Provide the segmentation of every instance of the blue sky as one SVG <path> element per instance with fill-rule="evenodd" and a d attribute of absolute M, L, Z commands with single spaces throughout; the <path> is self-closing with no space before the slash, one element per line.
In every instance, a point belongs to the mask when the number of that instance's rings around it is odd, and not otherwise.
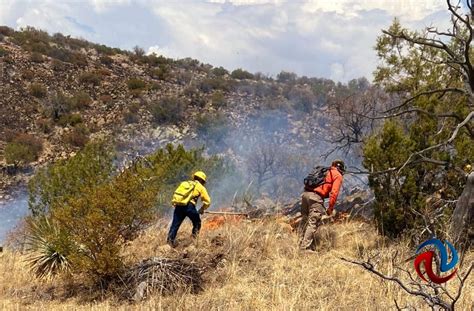
<path fill-rule="evenodd" d="M 192 57 L 215 66 L 223 66 L 229 69 L 244 68 L 250 71 L 274 75 L 283 70 L 295 72 L 300 75 L 330 78 L 341 82 L 363 76 L 371 79 L 377 60 L 373 47 L 381 29 L 389 26 L 395 16 L 405 25 L 416 30 L 427 26 L 438 26 L 445 31 L 449 22 L 445 0 L 344 0 L 306 1 L 252 0 L 169 1 L 121 0 L 71 0 L 67 1 L 45 0 L 0 0 L 0 23 L 17 29 L 29 25 L 43 29 L 51 33 L 60 32 L 111 46 L 129 49 L 137 45 L 148 51 L 174 58 Z"/>

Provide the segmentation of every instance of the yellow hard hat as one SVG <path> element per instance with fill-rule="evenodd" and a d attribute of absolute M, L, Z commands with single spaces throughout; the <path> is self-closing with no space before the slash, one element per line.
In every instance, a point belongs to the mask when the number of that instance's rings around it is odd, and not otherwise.
<path fill-rule="evenodd" d="M 470 173 L 472 170 L 472 166 L 470 164 L 466 164 L 464 168 L 465 172 Z"/>
<path fill-rule="evenodd" d="M 193 174 L 193 178 L 198 178 L 205 182 L 206 182 L 206 175 L 205 173 L 201 171 L 198 171 Z"/>

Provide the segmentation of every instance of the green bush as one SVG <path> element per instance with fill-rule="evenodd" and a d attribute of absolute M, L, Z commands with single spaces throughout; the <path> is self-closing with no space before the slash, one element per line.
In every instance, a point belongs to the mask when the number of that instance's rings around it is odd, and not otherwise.
<path fill-rule="evenodd" d="M 104 55 L 100 57 L 100 62 L 105 65 L 107 66 L 111 66 L 109 65 L 113 64 L 113 60 L 110 56 Z"/>
<path fill-rule="evenodd" d="M 212 94 L 210 99 L 211 99 L 213 105 L 214 105 L 217 107 L 227 106 L 226 105 L 225 97 L 224 94 L 220 91 L 218 91 Z"/>
<path fill-rule="evenodd" d="M 199 89 L 205 93 L 209 93 L 215 90 L 230 91 L 231 87 L 230 83 L 222 77 L 215 77 L 211 78 L 206 78 L 201 81 L 199 85 Z"/>
<path fill-rule="evenodd" d="M 32 83 L 30 86 L 30 94 L 35 97 L 38 98 L 42 98 L 46 97 L 47 93 L 47 91 L 46 87 L 42 84 L 36 83 Z"/>
<path fill-rule="evenodd" d="M 219 77 L 224 76 L 229 74 L 229 73 L 225 68 L 221 67 L 217 67 L 212 69 L 212 74 L 216 76 L 221 76 Z"/>
<path fill-rule="evenodd" d="M 0 26 L 0 34 L 1 34 L 8 37 L 13 35 L 15 31 L 11 28 L 7 26 Z"/>
<path fill-rule="evenodd" d="M 242 69 L 239 68 L 233 71 L 232 70 L 231 76 L 232 78 L 240 80 L 247 79 L 252 79 L 255 77 L 251 73 Z"/>
<path fill-rule="evenodd" d="M 74 126 L 83 122 L 82 118 L 80 114 L 65 114 L 60 117 L 57 123 L 61 126 Z"/>
<path fill-rule="evenodd" d="M 278 82 L 285 83 L 289 83 L 295 82 L 298 76 L 294 73 L 291 72 L 281 71 L 277 76 L 276 78 Z"/>
<path fill-rule="evenodd" d="M 47 53 L 49 57 L 64 62 L 71 62 L 71 61 L 73 57 L 72 52 L 71 52 L 68 50 L 62 48 L 58 48 L 54 47 Z"/>
<path fill-rule="evenodd" d="M 8 51 L 1 47 L 0 48 L 0 57 L 3 57 L 8 55 L 9 54 Z"/>
<path fill-rule="evenodd" d="M 85 146 L 89 140 L 89 131 L 87 127 L 85 125 L 81 124 L 77 124 L 72 130 L 72 131 L 66 134 L 64 138 L 66 142 L 75 147 L 79 147 L 81 148 Z"/>
<path fill-rule="evenodd" d="M 190 83 L 193 78 L 193 73 L 192 73 L 188 71 L 181 71 L 177 74 L 176 79 L 176 81 L 181 85 L 186 85 Z"/>
<path fill-rule="evenodd" d="M 85 72 L 80 75 L 78 79 L 80 80 L 78 81 L 84 84 L 88 84 L 96 86 L 100 85 L 101 79 L 101 75 L 94 71 L 89 71 L 91 72 Z"/>
<path fill-rule="evenodd" d="M 43 147 L 42 141 L 29 134 L 18 134 L 14 139 L 5 146 L 4 155 L 5 159 L 8 164 L 12 164 L 16 166 L 25 165 L 38 159 L 38 158 L 42 151 Z"/>
<path fill-rule="evenodd" d="M 204 113 L 196 118 L 196 125 L 197 133 L 207 141 L 208 143 L 213 145 L 213 147 L 217 147 L 221 145 L 229 130 L 227 123 L 228 123 L 227 119 L 223 114 L 219 113 Z"/>
<path fill-rule="evenodd" d="M 87 61 L 87 56 L 79 52 L 76 52 L 71 54 L 71 57 L 69 62 L 76 65 L 84 67 L 87 66 L 88 62 Z"/>
<path fill-rule="evenodd" d="M 89 107 L 92 102 L 92 100 L 90 96 L 85 92 L 84 91 L 80 91 L 74 95 L 72 99 L 74 109 L 82 109 L 88 107 Z"/>
<path fill-rule="evenodd" d="M 49 105 L 49 111 L 50 117 L 54 120 L 59 120 L 62 116 L 67 114 L 73 109 L 74 105 L 73 101 L 72 99 L 61 92 L 58 92 L 56 95 L 51 98 Z"/>
<path fill-rule="evenodd" d="M 132 78 L 127 81 L 127 85 L 130 91 L 131 90 L 142 90 L 146 88 L 146 82 L 140 79 L 136 78 Z"/>
<path fill-rule="evenodd" d="M 88 144 L 85 149 L 70 159 L 61 161 L 47 168 L 40 169 L 30 182 L 30 208 L 34 215 L 27 225 L 28 249 L 35 257 L 29 262 L 38 277 L 52 276 L 62 272 L 66 272 L 94 284 L 107 285 L 115 280 L 119 280 L 125 264 L 121 250 L 127 241 L 134 239 L 142 230 L 154 222 L 158 214 L 168 210 L 169 198 L 178 183 L 190 177 L 191 173 L 197 169 L 206 170 L 210 179 L 223 174 L 226 168 L 222 160 L 216 157 L 205 158 L 201 149 L 186 151 L 182 146 L 174 147 L 170 145 L 147 157 L 146 166 L 144 161 L 138 161 L 118 174 L 112 167 L 114 155 L 104 144 Z"/>
<path fill-rule="evenodd" d="M 159 124 L 162 123 L 172 123 L 176 124 L 184 120 L 185 114 L 185 109 L 187 108 L 187 104 L 181 99 L 174 97 L 166 97 L 151 105 L 150 109 L 153 117 L 154 122 Z"/>
<path fill-rule="evenodd" d="M 114 155 L 110 147 L 102 143 L 89 143 L 83 150 L 79 152 L 72 158 L 61 160 L 48 167 L 39 169 L 28 185 L 29 191 L 29 208 L 34 216 L 48 214 L 54 206 L 62 206 L 69 198 L 81 195 L 84 189 L 94 187 L 107 181 L 112 173 L 113 169 L 112 162 L 113 164 Z"/>
<path fill-rule="evenodd" d="M 159 67 L 152 70 L 151 72 L 151 76 L 155 79 L 163 80 L 164 81 L 169 80 L 169 79 L 171 76 L 171 67 L 170 69 L 169 65 L 163 64 L 161 65 L 159 65 Z"/>
<path fill-rule="evenodd" d="M 62 71 L 66 68 L 65 64 L 61 61 L 56 59 L 52 59 L 51 62 L 51 66 L 54 71 Z"/>

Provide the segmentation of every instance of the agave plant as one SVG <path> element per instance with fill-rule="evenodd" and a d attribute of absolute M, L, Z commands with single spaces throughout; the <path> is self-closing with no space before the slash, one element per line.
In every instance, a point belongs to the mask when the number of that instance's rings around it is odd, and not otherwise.
<path fill-rule="evenodd" d="M 30 255 L 27 261 L 31 269 L 38 278 L 50 278 L 59 273 L 69 272 L 71 267 L 70 261 L 68 257 L 71 249 L 71 242 L 67 238 L 51 220 L 44 216 L 42 217 L 31 218 L 27 221 L 28 227 L 26 236 L 28 251 Z"/>

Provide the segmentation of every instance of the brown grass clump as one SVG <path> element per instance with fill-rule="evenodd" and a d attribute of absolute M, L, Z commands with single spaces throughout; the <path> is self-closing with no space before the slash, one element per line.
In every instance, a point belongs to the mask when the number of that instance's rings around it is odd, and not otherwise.
<path fill-rule="evenodd" d="M 347 222 L 327 225 L 318 232 L 320 242 L 317 253 L 311 254 L 297 250 L 297 235 L 273 219 L 227 222 L 212 230 L 203 230 L 198 240 L 190 239 L 191 228 L 187 222 L 183 225 L 178 235 L 178 247 L 172 250 L 165 242 L 169 223 L 159 223 L 150 228 L 135 240 L 124 247 L 128 267 L 159 269 L 158 264 L 181 265 L 186 269 L 193 267 L 191 275 L 198 272 L 201 278 L 198 283 L 202 290 L 172 290 L 162 295 L 158 286 L 150 292 L 147 299 L 131 303 L 110 296 L 94 302 L 81 300 L 87 290 L 78 287 L 73 294 L 71 282 L 64 280 L 41 283 L 33 278 L 27 270 L 21 254 L 7 252 L 0 255 L 0 307 L 4 310 L 30 309 L 79 310 L 372 310 L 384 310 L 395 309 L 394 299 L 401 306 L 410 306 L 417 309 L 428 309 L 422 300 L 408 295 L 396 285 L 382 281 L 360 268 L 342 261 L 341 257 L 361 260 L 379 254 L 374 261 L 381 272 L 403 278 L 394 265 L 399 265 L 410 271 L 414 271 L 412 261 L 403 262 L 414 254 L 414 249 L 403 242 L 389 243 L 377 235 L 375 228 L 371 225 L 359 222 Z M 470 275 L 456 308 L 460 310 L 472 309 L 474 298 L 474 278 Z M 474 259 L 474 251 L 464 257 L 465 266 Z M 457 279 L 446 284 L 448 291 L 457 287 Z M 129 282 L 130 288 L 135 290 L 144 279 L 139 282 Z M 203 225 L 214 218 L 203 216 Z M 397 253 L 394 263 L 391 258 Z"/>

